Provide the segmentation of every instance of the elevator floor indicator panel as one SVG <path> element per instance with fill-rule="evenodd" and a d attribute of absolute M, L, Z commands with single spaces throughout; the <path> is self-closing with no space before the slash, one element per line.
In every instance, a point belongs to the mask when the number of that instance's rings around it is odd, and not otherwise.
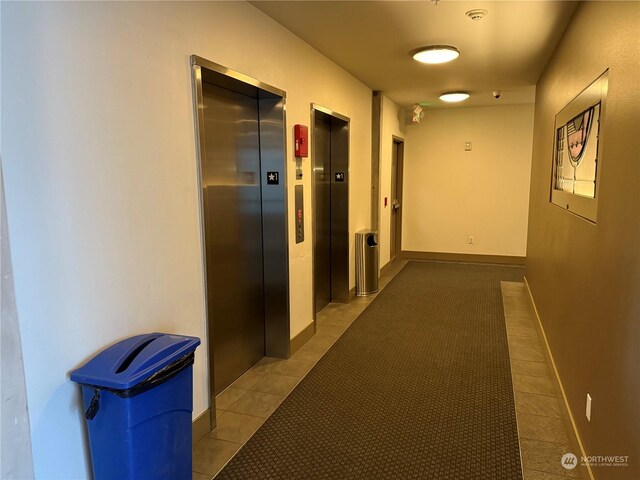
<path fill-rule="evenodd" d="M 271 171 L 267 172 L 267 184 L 270 185 L 278 185 L 279 183 L 279 172 L 275 171 Z"/>

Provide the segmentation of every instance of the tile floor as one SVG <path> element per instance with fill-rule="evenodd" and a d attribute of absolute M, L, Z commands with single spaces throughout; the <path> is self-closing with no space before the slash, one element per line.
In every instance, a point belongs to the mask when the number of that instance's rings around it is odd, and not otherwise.
<path fill-rule="evenodd" d="M 588 474 L 582 466 L 569 471 L 561 466 L 561 457 L 566 453 L 573 453 L 580 458 L 577 444 L 561 394 L 552 376 L 552 368 L 547 362 L 543 349 L 544 341 L 539 333 L 535 316 L 524 284 L 519 282 L 501 282 L 507 334 L 511 362 L 524 480 L 552 480 L 569 477 L 588 479 Z"/>
<path fill-rule="evenodd" d="M 288 360 L 265 357 L 217 397 L 217 427 L 195 445 L 193 451 L 193 480 L 211 480 L 271 414 L 298 383 L 376 296 L 357 297 L 348 304 L 330 304 L 317 314 L 317 333 Z M 546 364 L 530 305 L 522 283 L 502 282 L 506 322 L 511 357 L 519 432 L 525 480 L 552 480 L 567 476 L 581 479 L 579 470 L 567 471 L 560 464 L 561 455 L 570 451 L 578 455 L 571 445 L 566 413 L 556 391 Z M 399 272 L 406 262 L 399 260 L 380 278 L 380 291 Z"/>

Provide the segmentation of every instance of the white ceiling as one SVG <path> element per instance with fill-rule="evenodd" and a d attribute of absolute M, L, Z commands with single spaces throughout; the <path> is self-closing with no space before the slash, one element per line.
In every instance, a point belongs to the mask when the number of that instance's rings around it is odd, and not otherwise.
<path fill-rule="evenodd" d="M 557 1 L 466 1 L 442 0 L 438 1 L 414 1 L 255 1 L 251 3 L 318 50 L 374 90 L 380 90 L 400 106 L 406 107 L 424 101 L 431 108 L 447 107 L 436 98 L 445 91 L 468 90 L 473 96 L 459 106 L 473 106 L 533 102 L 538 78 L 576 8 L 577 2 Z M 461 51 L 460 57 L 449 64 L 425 65 L 414 61 L 408 53 L 415 48 L 434 44 L 453 45 Z M 489 10 L 483 20 L 473 21 L 464 12 L 479 8 Z M 499 100 L 495 100 L 491 94 L 495 89 L 504 92 Z"/>

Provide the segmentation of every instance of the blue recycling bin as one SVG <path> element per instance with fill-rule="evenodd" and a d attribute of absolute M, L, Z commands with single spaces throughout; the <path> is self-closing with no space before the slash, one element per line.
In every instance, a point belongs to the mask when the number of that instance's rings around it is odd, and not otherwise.
<path fill-rule="evenodd" d="M 158 333 L 152 333 L 128 338 L 102 351 L 82 367 L 70 373 L 71 380 L 81 384 L 89 435 L 91 455 L 95 480 L 130 479 L 167 479 L 175 480 L 192 478 L 192 411 L 193 407 L 192 388 L 192 369 L 195 349 L 200 343 L 199 338 Z"/>

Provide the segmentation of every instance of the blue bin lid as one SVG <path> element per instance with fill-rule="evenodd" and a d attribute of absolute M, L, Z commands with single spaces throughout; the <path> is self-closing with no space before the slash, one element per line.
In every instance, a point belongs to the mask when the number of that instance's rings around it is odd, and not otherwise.
<path fill-rule="evenodd" d="M 176 361 L 193 352 L 200 343 L 200 338 L 160 333 L 150 333 L 131 337 L 115 344 L 99 353 L 82 367 L 71 372 L 70 377 L 72 381 L 83 384 L 105 387 L 120 390 L 131 388 Z"/>

